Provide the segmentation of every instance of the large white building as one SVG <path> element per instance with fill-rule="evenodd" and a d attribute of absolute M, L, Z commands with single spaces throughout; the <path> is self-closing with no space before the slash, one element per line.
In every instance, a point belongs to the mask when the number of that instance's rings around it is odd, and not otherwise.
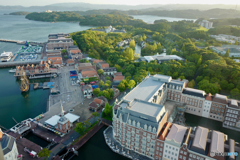
<path fill-rule="evenodd" d="M 203 20 L 199 22 L 199 25 L 208 29 L 212 28 L 213 26 L 213 22 L 210 22 L 206 20 Z"/>
<path fill-rule="evenodd" d="M 11 136 L 7 134 L 2 132 L 0 128 L 0 142 L 4 156 L 4 160 L 19 160 L 18 157 L 19 155 L 16 143 L 14 138 Z"/>

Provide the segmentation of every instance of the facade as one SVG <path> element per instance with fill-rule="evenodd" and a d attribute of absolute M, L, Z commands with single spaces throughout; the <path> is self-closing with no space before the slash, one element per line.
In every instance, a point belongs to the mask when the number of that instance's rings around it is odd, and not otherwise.
<path fill-rule="evenodd" d="M 71 124 L 69 119 L 68 118 L 64 116 L 64 113 L 62 104 L 61 102 L 62 113 L 61 111 L 61 116 L 57 123 L 58 127 L 57 126 L 57 130 L 63 133 L 67 133 L 70 132 L 72 124 Z"/>
<path fill-rule="evenodd" d="M 107 75 L 112 75 L 113 77 L 114 73 L 117 73 L 117 69 L 114 67 L 110 67 L 108 68 L 103 68 L 104 73 L 102 74 Z"/>
<path fill-rule="evenodd" d="M 56 66 L 62 65 L 63 62 L 62 57 L 61 55 L 58 55 L 54 56 L 48 56 L 47 60 L 51 62 L 51 65 Z"/>
<path fill-rule="evenodd" d="M 101 107 L 105 105 L 104 101 L 103 100 L 98 98 L 94 98 L 94 101 L 90 103 L 89 104 L 89 109 L 95 112 L 97 112 L 100 108 Z"/>
<path fill-rule="evenodd" d="M 119 30 L 114 28 L 110 25 L 108 28 L 104 29 L 92 29 L 92 31 L 98 31 L 108 33 L 112 32 L 115 33 L 126 33 L 125 29 L 123 29 Z"/>
<path fill-rule="evenodd" d="M 73 40 L 71 39 L 69 34 L 59 33 L 57 34 L 49 34 L 48 39 L 47 45 L 47 49 L 45 50 L 57 50 L 68 49 L 69 47 L 74 45 Z"/>
<path fill-rule="evenodd" d="M 208 118 L 209 116 L 210 110 L 212 103 L 212 96 L 209 92 L 209 94 L 206 95 L 208 96 L 206 96 L 204 104 L 202 113 L 202 117 Z"/>
<path fill-rule="evenodd" d="M 213 28 L 213 22 L 210 22 L 206 20 L 203 20 L 199 22 L 199 25 L 208 29 Z"/>
<path fill-rule="evenodd" d="M 221 47 L 211 47 L 211 49 L 217 53 L 224 55 L 228 49 L 229 51 L 229 57 L 240 57 L 240 47 L 237 45 L 224 45 Z"/>
<path fill-rule="evenodd" d="M 156 60 L 158 64 L 160 64 L 166 61 L 172 61 L 170 60 L 180 61 L 184 61 L 186 60 L 176 55 L 166 55 L 165 51 L 164 53 L 160 54 L 159 56 L 158 52 L 156 55 L 152 56 L 148 56 L 140 57 L 138 60 L 139 62 L 144 61 L 148 62 L 148 63 L 154 60 Z"/>
<path fill-rule="evenodd" d="M 87 97 L 88 99 L 92 98 L 93 93 L 93 89 L 91 85 L 84 85 L 82 88 L 83 93 L 84 97 Z"/>
<path fill-rule="evenodd" d="M 48 74 L 52 73 L 50 71 L 50 66 L 48 62 L 46 61 L 41 61 L 39 65 L 34 65 L 33 63 L 30 67 L 30 65 L 24 66 L 18 66 L 16 67 L 16 71 L 15 76 L 21 76 L 25 74 L 28 76 L 30 76 L 40 74 Z"/>
<path fill-rule="evenodd" d="M 2 152 L 3 152 L 4 160 L 19 160 L 18 157 L 19 155 L 16 143 L 14 138 L 11 136 L 5 133 L 4 134 L 0 128 L 0 143 L 2 150 L 2 151 L 0 151 L 1 152 Z M 0 152 L 0 160 L 1 158 L 1 154 Z"/>

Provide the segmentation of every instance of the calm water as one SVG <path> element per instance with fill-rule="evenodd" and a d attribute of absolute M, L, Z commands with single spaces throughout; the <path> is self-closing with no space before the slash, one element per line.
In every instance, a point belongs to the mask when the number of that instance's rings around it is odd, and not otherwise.
<path fill-rule="evenodd" d="M 152 24 L 153 24 L 155 20 L 165 19 L 166 20 L 170 22 L 176 21 L 187 20 L 194 20 L 194 21 L 197 19 L 189 19 L 181 18 L 165 17 L 156 16 L 148 15 L 132 15 L 131 16 L 135 18 L 133 19 L 140 19 L 147 23 Z"/>
<path fill-rule="evenodd" d="M 72 159 L 75 160 L 93 160 L 97 159 L 102 160 L 129 160 L 129 159 L 118 154 L 117 154 L 110 149 L 105 142 L 103 134 L 103 132 L 106 128 L 107 127 L 103 127 L 85 144 L 78 150 L 79 156 Z"/>
<path fill-rule="evenodd" d="M 196 116 L 191 114 L 185 113 L 186 123 L 189 126 L 195 127 L 196 126 L 200 126 L 208 128 L 211 130 L 214 130 L 219 131 L 224 133 L 229 136 L 228 137 L 230 140 L 230 138 L 235 140 L 236 142 L 240 142 L 240 139 L 239 132 L 235 131 L 225 128 L 222 127 L 222 122 L 220 122 L 212 120 L 202 117 Z"/>
<path fill-rule="evenodd" d="M 68 33 L 85 30 L 86 30 L 92 27 L 89 26 L 79 26 L 79 23 L 72 23 L 62 22 L 54 23 L 46 22 L 32 21 L 25 19 L 25 16 L 7 15 L 2 15 L 5 13 L 9 14 L 7 13 L 13 12 L 13 10 L 0 10 L 0 23 L 1 21 L 0 28 L 0 39 L 21 40 L 35 41 L 39 42 L 43 42 L 47 41 L 47 37 L 49 33 Z"/>
<path fill-rule="evenodd" d="M 1 125 L 7 128 L 11 128 L 15 123 L 12 118 L 13 116 L 18 122 L 27 118 L 33 118 L 38 115 L 46 111 L 47 100 L 49 95 L 49 90 L 43 90 L 41 89 L 37 90 L 33 90 L 33 86 L 32 85 L 29 91 L 30 92 L 22 93 L 21 92 L 19 88 L 19 81 L 18 81 L 14 78 L 13 73 L 8 72 L 9 68 L 2 68 L 4 69 L 0 69 L 0 102 L 0 125 Z"/>

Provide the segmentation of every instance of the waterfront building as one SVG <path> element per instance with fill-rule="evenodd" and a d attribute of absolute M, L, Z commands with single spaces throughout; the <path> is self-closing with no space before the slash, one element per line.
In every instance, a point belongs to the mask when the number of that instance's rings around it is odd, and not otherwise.
<path fill-rule="evenodd" d="M 47 60 L 49 61 L 52 66 L 57 66 L 62 65 L 63 62 L 62 57 L 61 55 L 54 55 L 56 56 L 52 55 L 50 56 L 48 56 Z"/>
<path fill-rule="evenodd" d="M 208 20 L 203 20 L 199 22 L 199 25 L 208 29 L 213 28 L 213 22 L 207 21 Z"/>
<path fill-rule="evenodd" d="M 46 50 L 57 50 L 68 49 L 69 47 L 74 45 L 73 40 L 71 39 L 69 34 L 59 33 L 57 34 L 49 34 L 48 39 Z"/>
<path fill-rule="evenodd" d="M 82 54 L 80 49 L 78 48 L 68 48 L 68 50 L 69 56 L 70 54 L 73 59 L 77 58 L 78 59 L 82 59 L 83 54 Z"/>
<path fill-rule="evenodd" d="M 18 77 L 25 75 L 28 76 L 42 75 L 45 74 L 51 74 L 50 67 L 50 66 L 49 62 L 45 61 L 41 61 L 39 65 L 34 65 L 33 63 L 30 67 L 29 63 L 27 66 L 16 66 L 16 71 L 15 76 Z"/>
<path fill-rule="evenodd" d="M 92 31 L 98 31 L 108 33 L 112 32 L 115 33 L 126 33 L 125 29 L 124 28 L 120 30 L 113 28 L 111 25 L 105 29 L 92 29 Z"/>
<path fill-rule="evenodd" d="M 4 160 L 19 160 L 18 158 L 19 155 L 16 143 L 14 138 L 6 133 L 2 132 L 1 128 L 0 131 L 0 143 L 2 150 L 1 152 L 0 150 L 0 160 L 1 158 L 1 154 L 2 152 L 4 156 Z"/>
<path fill-rule="evenodd" d="M 90 104 L 89 102 L 89 109 L 95 112 L 96 112 L 101 108 L 99 107 L 105 106 L 105 101 L 99 98 L 94 98 L 94 102 L 93 100 Z"/>
<path fill-rule="evenodd" d="M 70 132 L 72 124 L 71 124 L 69 119 L 64 115 L 64 112 L 63 107 L 61 102 L 61 116 L 58 121 L 57 124 L 58 125 L 57 130 L 65 134 L 66 133 Z"/>
<path fill-rule="evenodd" d="M 122 146 L 126 150 L 130 150 L 136 153 L 147 157 L 151 159 L 168 159 L 175 160 L 179 159 L 184 160 L 210 160 L 215 159 L 222 160 L 222 156 L 217 156 L 211 157 L 210 153 L 213 152 L 220 153 L 231 150 L 239 152 L 240 151 L 239 144 L 230 139 L 223 133 L 216 131 L 212 131 L 200 126 L 196 128 L 186 127 L 180 125 L 167 122 L 171 109 L 164 107 L 166 100 L 175 102 L 178 105 L 182 105 L 185 112 L 199 116 L 201 116 L 223 122 L 223 127 L 240 131 L 240 107 L 238 100 L 227 99 L 227 97 L 216 93 L 214 96 L 205 93 L 204 91 L 190 88 L 186 88 L 185 81 L 177 80 L 173 80 L 171 76 L 158 75 L 148 76 L 125 96 L 124 96 L 120 102 L 115 103 L 113 110 L 113 121 L 112 132 L 114 140 Z"/>

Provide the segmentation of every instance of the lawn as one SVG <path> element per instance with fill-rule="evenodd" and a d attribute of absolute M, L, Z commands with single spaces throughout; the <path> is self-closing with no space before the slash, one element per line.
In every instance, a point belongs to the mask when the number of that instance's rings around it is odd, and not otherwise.
<path fill-rule="evenodd" d="M 208 29 L 201 26 L 199 28 L 195 27 L 194 29 L 198 30 L 202 30 L 206 32 L 208 31 Z"/>

